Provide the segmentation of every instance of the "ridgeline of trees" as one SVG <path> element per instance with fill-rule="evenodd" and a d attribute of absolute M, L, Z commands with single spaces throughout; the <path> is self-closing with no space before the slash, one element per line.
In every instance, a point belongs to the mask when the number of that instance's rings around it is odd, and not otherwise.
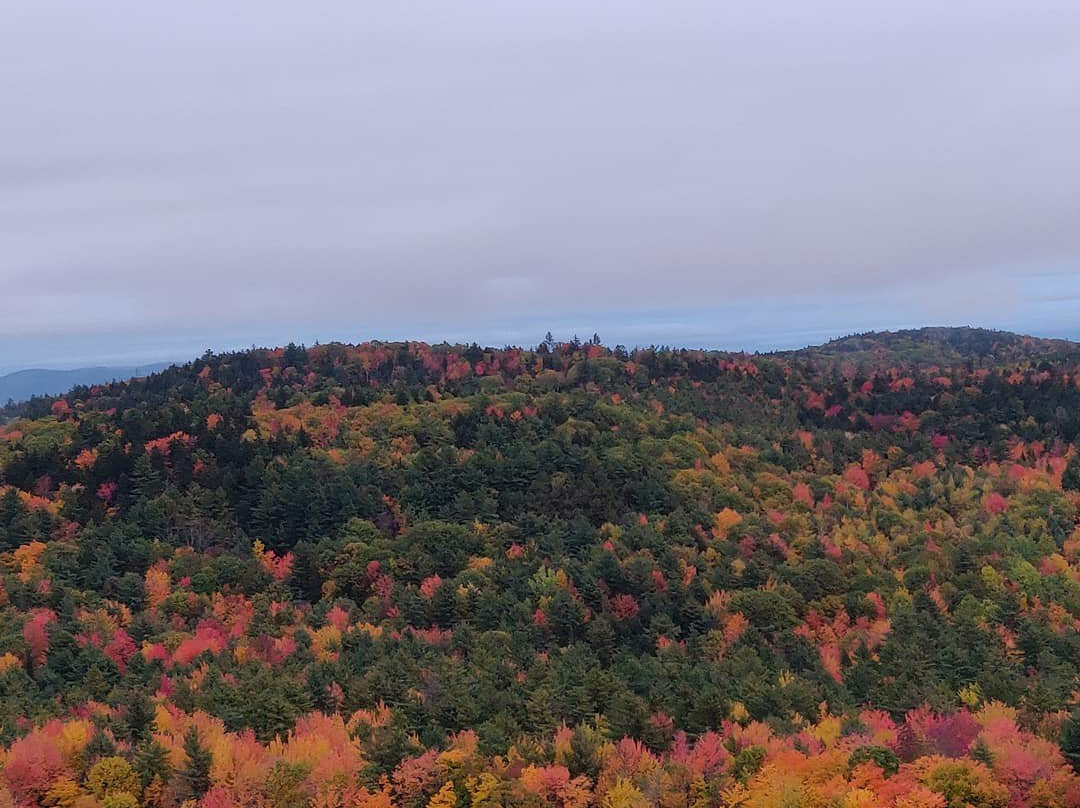
<path fill-rule="evenodd" d="M 0 440 L 0 805 L 93 806 L 586 806 L 927 806 L 1079 806 L 1080 697 L 1080 357 L 1074 345 L 970 328 L 851 336 L 816 349 L 759 356 L 544 340 L 535 350 L 401 343 L 335 344 L 206 356 L 147 378 L 88 388 L 7 408 Z"/>

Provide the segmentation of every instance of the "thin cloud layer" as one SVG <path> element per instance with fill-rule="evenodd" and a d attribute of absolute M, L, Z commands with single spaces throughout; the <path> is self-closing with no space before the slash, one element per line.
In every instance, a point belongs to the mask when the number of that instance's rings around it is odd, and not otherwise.
<path fill-rule="evenodd" d="M 547 328 L 601 332 L 609 341 L 776 347 L 857 329 L 935 323 L 971 323 L 1074 336 L 1080 290 L 1080 7 L 1073 1 L 868 4 L 847 0 L 806 3 L 507 2 L 378 4 L 257 2 L 152 4 L 123 0 L 94 4 L 41 0 L 6 10 L 0 37 L 5 69 L 0 75 L 0 275 L 5 303 L 0 325 L 0 367 L 187 355 L 208 346 L 375 336 L 533 343 Z"/>

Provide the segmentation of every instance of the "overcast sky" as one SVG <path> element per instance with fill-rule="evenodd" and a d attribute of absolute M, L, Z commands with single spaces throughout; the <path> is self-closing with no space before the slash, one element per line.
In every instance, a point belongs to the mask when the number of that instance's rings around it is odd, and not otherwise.
<path fill-rule="evenodd" d="M 382 2 L 265 0 L 15 0 L 5 5 L 0 35 L 0 369 L 183 358 L 211 348 L 336 339 L 413 338 L 535 344 L 549 328 L 559 337 L 599 331 L 605 341 L 758 348 L 788 347 L 858 330 L 928 324 L 976 324 L 1080 338 L 1080 3 L 1075 0 L 834 0 L 730 3 L 719 0 L 547 0 Z"/>

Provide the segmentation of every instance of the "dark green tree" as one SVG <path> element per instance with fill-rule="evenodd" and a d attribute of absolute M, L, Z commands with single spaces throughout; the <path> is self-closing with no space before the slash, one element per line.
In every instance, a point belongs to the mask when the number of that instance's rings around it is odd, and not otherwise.
<path fill-rule="evenodd" d="M 200 800 L 210 787 L 210 774 L 212 763 L 212 753 L 208 748 L 202 745 L 198 731 L 193 726 L 185 733 L 183 747 L 187 759 L 177 775 L 178 792 L 182 799 Z"/>

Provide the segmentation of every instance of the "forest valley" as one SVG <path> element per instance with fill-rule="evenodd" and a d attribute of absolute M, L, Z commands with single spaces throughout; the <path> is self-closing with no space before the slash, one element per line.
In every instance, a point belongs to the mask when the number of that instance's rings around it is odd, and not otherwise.
<path fill-rule="evenodd" d="M 533 350 L 405 343 L 334 344 L 213 354 L 151 376 L 7 406 L 0 418 L 0 806 L 364 808 L 582 807 L 1080 808 L 1080 454 L 1080 345 L 975 329 L 927 329 L 849 337 L 807 350 L 758 355 L 546 341 Z"/>

